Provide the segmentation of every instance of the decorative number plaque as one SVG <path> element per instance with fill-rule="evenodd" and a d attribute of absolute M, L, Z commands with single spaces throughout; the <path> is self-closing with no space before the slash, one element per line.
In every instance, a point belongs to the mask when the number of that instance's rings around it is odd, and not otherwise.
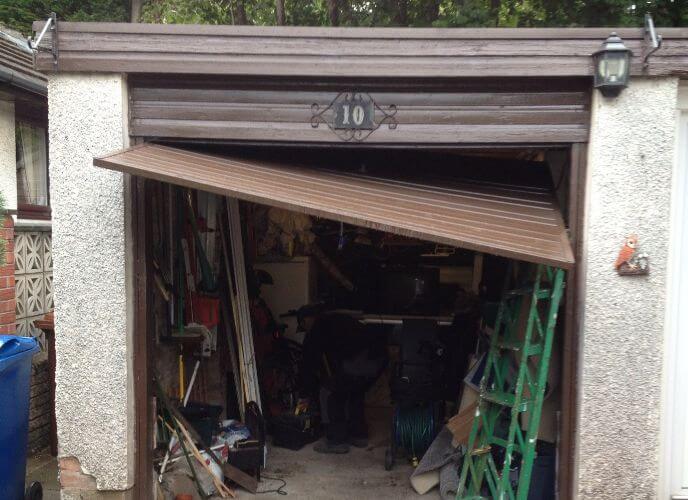
<path fill-rule="evenodd" d="M 384 124 L 393 130 L 398 126 L 395 117 L 397 110 L 396 105 L 391 105 L 384 108 L 378 105 L 369 94 L 360 92 L 344 92 L 337 95 L 333 101 L 322 110 L 318 103 L 313 103 L 311 107 L 312 114 L 311 123 L 312 128 L 318 128 L 321 123 L 326 124 L 341 140 L 360 142 L 364 140 L 373 132 Z"/>

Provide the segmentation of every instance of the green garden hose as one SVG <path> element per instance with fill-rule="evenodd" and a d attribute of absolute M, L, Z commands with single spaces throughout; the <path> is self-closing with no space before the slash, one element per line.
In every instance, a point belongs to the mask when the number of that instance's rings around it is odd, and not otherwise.
<path fill-rule="evenodd" d="M 414 406 L 404 407 L 398 406 L 394 415 L 394 435 L 397 446 L 404 449 L 411 455 L 414 466 L 418 463 L 419 459 L 429 447 L 434 439 L 435 418 L 432 404 L 426 406 Z"/>

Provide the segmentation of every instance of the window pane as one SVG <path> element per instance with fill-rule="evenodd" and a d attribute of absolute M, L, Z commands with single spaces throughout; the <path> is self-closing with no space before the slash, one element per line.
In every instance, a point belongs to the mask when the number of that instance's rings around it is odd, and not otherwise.
<path fill-rule="evenodd" d="M 25 123 L 19 122 L 16 126 L 16 141 L 17 149 L 16 156 L 18 200 L 19 204 L 48 205 L 46 137 L 45 129 Z"/>

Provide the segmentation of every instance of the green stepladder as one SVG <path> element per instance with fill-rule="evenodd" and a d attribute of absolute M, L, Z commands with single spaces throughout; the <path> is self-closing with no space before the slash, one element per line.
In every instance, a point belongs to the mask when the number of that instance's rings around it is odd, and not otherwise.
<path fill-rule="evenodd" d="M 536 445 L 558 311 L 564 288 L 565 270 L 540 264 L 535 266 L 519 264 L 518 272 L 513 262 L 509 267 L 491 339 L 483 376 L 480 385 L 480 397 L 461 471 L 457 500 L 474 500 L 488 498 L 499 500 L 527 500 L 533 464 L 536 454 Z M 517 483 L 512 476 L 515 454 L 520 455 L 521 459 Z M 530 416 L 524 430 L 520 423 L 520 416 L 527 411 Z"/>

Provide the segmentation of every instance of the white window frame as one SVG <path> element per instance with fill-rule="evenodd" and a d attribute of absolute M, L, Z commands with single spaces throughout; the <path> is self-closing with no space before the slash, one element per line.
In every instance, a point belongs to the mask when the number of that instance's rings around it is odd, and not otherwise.
<path fill-rule="evenodd" d="M 671 229 L 669 254 L 667 288 L 665 344 L 664 399 L 663 452 L 661 472 L 662 478 L 659 495 L 659 499 L 688 500 L 688 199 L 688 124 L 688 84 L 681 84 L 679 88 L 677 107 L 678 111 L 676 150 L 676 158 L 672 183 L 672 198 Z"/>

